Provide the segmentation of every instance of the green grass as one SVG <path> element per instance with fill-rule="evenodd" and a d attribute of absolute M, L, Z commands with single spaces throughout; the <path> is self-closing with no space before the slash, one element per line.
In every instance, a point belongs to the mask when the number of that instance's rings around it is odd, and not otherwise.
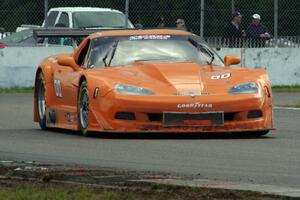
<path fill-rule="evenodd" d="M 290 92 L 292 93 L 296 92 L 300 92 L 300 85 L 294 85 L 292 86 L 272 86 L 272 92 L 279 92 L 277 93 L 282 92 Z"/>
<path fill-rule="evenodd" d="M 112 189 L 96 188 L 85 186 L 79 186 L 67 184 L 40 183 L 28 182 L 21 182 L 15 183 L 11 181 L 8 181 L 4 183 L 0 184 L 0 200 L 169 200 L 167 199 L 178 200 L 213 199 L 218 200 L 232 199 L 247 200 L 270 200 L 274 199 L 278 200 L 280 199 L 284 200 L 288 198 L 265 195 L 259 193 L 244 191 L 240 191 L 217 189 L 195 188 L 188 187 L 163 185 L 143 186 L 145 187 L 134 186 L 131 189 L 127 188 Z"/>
<path fill-rule="evenodd" d="M 135 200 L 138 199 L 130 194 L 124 194 L 121 192 L 115 192 L 103 191 L 98 193 L 92 189 L 87 187 L 60 187 L 51 185 L 45 186 L 47 185 L 41 186 L 37 185 L 33 184 L 34 185 L 19 186 L 12 188 L 0 188 L 0 200 L 117 200 L 122 199 Z"/>
<path fill-rule="evenodd" d="M 6 93 L 33 93 L 34 89 L 33 87 L 25 87 L 23 88 L 0 88 L 0 94 L 3 93 L 1 94 Z"/>

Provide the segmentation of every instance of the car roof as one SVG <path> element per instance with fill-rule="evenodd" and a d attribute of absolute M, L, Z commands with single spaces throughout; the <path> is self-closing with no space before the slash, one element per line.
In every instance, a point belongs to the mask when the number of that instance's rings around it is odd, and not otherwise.
<path fill-rule="evenodd" d="M 132 30 L 117 30 L 105 31 L 92 34 L 89 36 L 92 40 L 93 39 L 101 37 L 118 36 L 122 36 L 139 35 L 192 35 L 192 33 L 185 31 L 173 29 L 156 29 L 142 30 L 138 30 L 134 29 Z"/>
<path fill-rule="evenodd" d="M 56 8 L 51 8 L 50 11 L 54 11 L 67 12 L 84 12 L 91 11 L 106 12 L 110 12 L 123 13 L 118 10 L 113 9 L 109 8 L 105 8 L 91 7 L 58 7 Z"/>

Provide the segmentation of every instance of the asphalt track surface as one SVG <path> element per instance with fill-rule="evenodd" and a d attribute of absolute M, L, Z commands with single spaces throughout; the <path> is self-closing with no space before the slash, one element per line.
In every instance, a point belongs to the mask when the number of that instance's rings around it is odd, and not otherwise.
<path fill-rule="evenodd" d="M 275 114 L 277 130 L 270 133 L 265 137 L 259 138 L 237 138 L 228 136 L 202 137 L 182 137 L 170 136 L 166 137 L 158 136 L 152 137 L 148 136 L 134 137 L 109 137 L 101 135 L 89 138 L 84 137 L 75 132 L 59 130 L 45 131 L 40 130 L 38 126 L 32 122 L 32 94 L 0 94 L 0 160 L 29 160 L 49 162 L 75 163 L 103 167 L 108 167 L 141 171 L 148 171 L 165 172 L 173 174 L 214 180 L 229 181 L 236 181 L 244 183 L 264 184 L 288 187 L 300 188 L 300 110 L 292 110 L 276 109 Z"/>

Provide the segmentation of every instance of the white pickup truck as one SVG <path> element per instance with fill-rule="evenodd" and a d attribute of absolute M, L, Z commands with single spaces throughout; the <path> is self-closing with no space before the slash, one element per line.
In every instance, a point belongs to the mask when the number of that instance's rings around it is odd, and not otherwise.
<path fill-rule="evenodd" d="M 117 10 L 107 8 L 85 7 L 60 7 L 58 8 L 51 8 L 48 12 L 47 17 L 42 26 L 46 28 L 53 27 L 58 27 L 81 28 L 132 28 L 134 27 L 128 19 L 128 23 L 126 23 L 126 19 L 125 15 L 121 12 Z"/>
<path fill-rule="evenodd" d="M 23 30 L 43 27 L 44 28 L 60 27 L 77 28 L 100 28 L 98 29 L 105 28 L 134 28 L 133 24 L 132 24 L 129 19 L 127 24 L 125 14 L 120 11 L 108 8 L 86 7 L 60 7 L 56 8 L 52 8 L 48 11 L 46 19 L 41 26 L 35 25 L 25 25 L 27 24 L 22 25 L 16 29 L 16 33 Z"/>

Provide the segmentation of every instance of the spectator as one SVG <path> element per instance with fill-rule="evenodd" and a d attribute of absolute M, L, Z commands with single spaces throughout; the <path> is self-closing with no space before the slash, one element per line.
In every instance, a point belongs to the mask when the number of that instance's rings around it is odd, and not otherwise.
<path fill-rule="evenodd" d="M 160 17 L 157 21 L 156 25 L 157 23 L 157 27 L 162 28 L 164 28 L 166 26 L 165 19 L 162 17 Z"/>
<path fill-rule="evenodd" d="M 182 30 L 187 31 L 186 24 L 185 26 L 185 21 L 182 19 L 177 19 L 176 22 L 176 28 Z"/>
<path fill-rule="evenodd" d="M 5 29 L 1 27 L 0 28 L 0 38 L 1 40 L 3 36 L 4 38 L 4 35 Z"/>
<path fill-rule="evenodd" d="M 270 39 L 271 37 L 271 36 L 268 32 L 267 28 L 263 25 L 261 23 L 261 16 L 258 14 L 254 14 L 252 17 L 252 22 L 247 29 L 247 35 L 249 39 L 249 46 L 252 47 L 264 47 L 265 45 L 265 41 Z"/>
<path fill-rule="evenodd" d="M 245 31 L 241 29 L 242 16 L 240 12 L 234 12 L 232 16 L 231 21 L 230 23 L 226 25 L 223 34 L 223 41 L 225 41 L 225 44 L 230 47 L 242 47 L 243 37 L 245 37 Z"/>

